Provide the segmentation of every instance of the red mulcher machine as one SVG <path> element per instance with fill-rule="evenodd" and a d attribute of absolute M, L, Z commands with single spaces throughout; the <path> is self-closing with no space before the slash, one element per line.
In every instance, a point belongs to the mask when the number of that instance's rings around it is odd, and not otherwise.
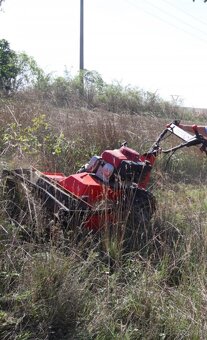
<path fill-rule="evenodd" d="M 200 145 L 202 151 L 206 152 L 207 141 L 203 136 L 198 133 L 196 126 L 193 126 L 195 134 L 191 135 L 180 128 L 178 121 L 168 124 L 159 136 L 148 152 L 141 155 L 136 151 L 130 148 L 124 143 L 119 149 L 111 150 L 106 150 L 99 156 L 93 156 L 87 164 L 80 169 L 77 173 L 67 176 L 62 173 L 50 172 L 42 172 L 34 168 L 26 169 L 4 170 L 2 176 L 5 186 L 5 190 L 8 196 L 8 213 L 13 219 L 18 218 L 21 209 L 18 202 L 20 191 L 22 195 L 22 188 L 29 188 L 30 192 L 36 196 L 41 202 L 42 206 L 51 215 L 51 219 L 55 218 L 63 223 L 66 228 L 76 224 L 82 228 L 96 231 L 113 223 L 118 223 L 117 219 L 122 219 L 133 215 L 134 225 L 148 222 L 155 210 L 155 199 L 152 193 L 147 189 L 149 182 L 152 169 L 157 156 L 161 154 L 171 154 L 182 148 Z M 160 143 L 170 135 L 174 135 L 182 139 L 181 143 L 167 150 L 161 148 Z"/>

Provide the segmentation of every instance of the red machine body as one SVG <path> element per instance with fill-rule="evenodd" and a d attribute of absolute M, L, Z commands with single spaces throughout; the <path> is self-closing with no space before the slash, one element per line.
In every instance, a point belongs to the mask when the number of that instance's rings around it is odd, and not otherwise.
<path fill-rule="evenodd" d="M 80 172 L 66 177 L 63 173 L 55 173 L 43 172 L 43 174 L 52 180 L 57 182 L 63 188 L 78 197 L 83 199 L 91 205 L 97 204 L 98 201 L 108 198 L 108 199 L 113 200 L 117 198 L 121 193 L 122 187 L 118 183 L 120 184 L 119 177 L 120 175 L 122 178 L 122 184 L 129 185 L 133 184 L 139 188 L 145 189 L 149 181 L 150 177 L 151 166 L 156 158 L 149 159 L 145 156 L 140 156 L 139 153 L 132 149 L 125 146 L 123 146 L 119 149 L 111 150 L 107 150 L 102 153 L 100 158 L 97 157 L 97 164 L 94 164 L 95 168 L 91 171 L 87 164 Z M 113 167 L 107 172 L 109 165 Z M 133 179 L 139 180 L 133 183 Z M 124 175 L 124 167 L 126 171 Z"/>
<path fill-rule="evenodd" d="M 141 155 L 136 151 L 128 147 L 124 144 L 118 149 L 110 150 L 106 150 L 99 156 L 93 156 L 88 163 L 83 166 L 76 174 L 66 176 L 62 173 L 50 172 L 41 172 L 35 169 L 18 169 L 9 171 L 5 170 L 3 176 L 6 180 L 9 194 L 14 193 L 16 189 L 16 183 L 19 181 L 28 184 L 43 201 L 43 205 L 56 217 L 61 219 L 63 215 L 68 227 L 74 222 L 74 216 L 79 217 L 74 225 L 80 225 L 95 231 L 101 228 L 117 221 L 130 215 L 139 223 L 145 223 L 149 221 L 155 209 L 155 199 L 151 192 L 147 190 L 150 179 L 151 170 L 158 154 L 168 154 L 185 147 L 200 145 L 200 149 L 207 154 L 207 140 L 195 130 L 195 137 L 179 128 L 177 121 L 168 125 L 161 133 L 155 142 L 147 153 Z M 162 141 L 173 134 L 180 138 L 183 142 L 165 151 L 159 146 Z"/>
<path fill-rule="evenodd" d="M 75 174 L 68 176 L 66 176 L 62 173 L 43 172 L 42 174 L 51 181 L 56 183 L 71 195 L 85 202 L 93 211 L 85 224 L 86 227 L 90 229 L 96 230 L 100 228 L 102 224 L 113 220 L 114 217 L 111 211 L 110 207 L 115 204 L 120 200 L 126 189 L 133 186 L 133 190 L 139 189 L 145 191 L 145 190 L 150 178 L 150 173 L 155 157 L 140 156 L 140 154 L 134 150 L 123 145 L 120 149 L 111 150 L 107 150 L 102 153 L 101 156 L 95 156 Z M 109 202 L 107 213 L 96 209 L 97 206 L 101 204 L 101 202 Z"/>

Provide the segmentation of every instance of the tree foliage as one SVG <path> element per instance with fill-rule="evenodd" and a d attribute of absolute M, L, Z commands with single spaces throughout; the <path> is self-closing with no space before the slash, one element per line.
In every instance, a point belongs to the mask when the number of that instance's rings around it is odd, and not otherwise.
<path fill-rule="evenodd" d="M 9 43 L 5 39 L 1 39 L 0 42 L 0 90 L 7 92 L 12 91 L 15 87 L 16 83 L 16 79 L 19 72 L 18 60 L 17 55 L 14 51 L 10 49 L 10 47 Z"/>
<path fill-rule="evenodd" d="M 7 93 L 15 92 L 18 90 L 28 87 L 41 87 L 43 83 L 48 82 L 49 75 L 45 75 L 44 71 L 39 67 L 33 57 L 28 56 L 25 52 L 17 53 L 11 49 L 9 43 L 3 38 L 0 42 L 0 91 Z"/>
<path fill-rule="evenodd" d="M 35 87 L 41 87 L 42 83 L 45 83 L 45 79 L 49 77 L 43 73 L 45 72 L 39 67 L 37 63 L 34 59 L 33 57 L 29 56 L 24 52 L 20 52 L 22 53 L 17 54 L 17 64 L 19 71 L 16 81 L 16 89 L 22 89 L 29 86 Z"/>

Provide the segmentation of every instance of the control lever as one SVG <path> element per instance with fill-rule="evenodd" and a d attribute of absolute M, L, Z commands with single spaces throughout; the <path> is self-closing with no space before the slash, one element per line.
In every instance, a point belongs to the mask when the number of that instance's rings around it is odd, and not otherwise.
<path fill-rule="evenodd" d="M 203 142 L 200 148 L 201 153 L 202 152 L 205 152 L 206 156 L 207 154 L 207 140 L 206 143 Z M 198 130 L 197 125 L 193 125 L 192 128 L 195 133 L 196 137 L 199 139 L 201 139 L 201 136 L 198 132 Z"/>

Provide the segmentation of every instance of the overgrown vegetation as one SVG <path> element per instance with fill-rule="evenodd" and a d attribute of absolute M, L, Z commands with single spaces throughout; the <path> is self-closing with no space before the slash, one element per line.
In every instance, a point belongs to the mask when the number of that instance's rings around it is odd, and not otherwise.
<path fill-rule="evenodd" d="M 120 339 L 154 339 L 205 338 L 206 330 L 206 295 L 205 291 L 206 279 L 206 207 L 207 197 L 205 188 L 191 185 L 178 184 L 170 185 L 168 180 L 168 188 L 157 188 L 157 196 L 159 200 L 159 208 L 152 222 L 152 226 L 155 230 L 154 239 L 141 250 L 130 254 L 119 256 L 115 252 L 113 268 L 99 253 L 99 244 L 90 246 L 85 242 L 77 245 L 52 238 L 50 242 L 39 244 L 33 241 L 23 242 L 20 237 L 21 227 L 17 228 L 10 224 L 5 215 L 4 210 L 5 201 L 1 200 L 1 265 L 0 288 L 1 316 L 0 333 L 2 339 Z M 157 226 L 162 227 L 162 234 L 156 233 Z M 112 250 L 108 247 L 108 251 L 112 255 Z"/>
<path fill-rule="evenodd" d="M 30 230 L 31 226 L 24 222 L 17 224 L 9 218 L 6 209 L 8 201 L 4 194 L 3 182 L 0 182 L 0 337 L 5 340 L 52 339 L 192 339 L 205 339 L 207 326 L 206 289 L 207 214 L 206 173 L 206 158 L 196 149 L 180 152 L 168 162 L 164 157 L 158 161 L 152 177 L 151 188 L 157 199 L 158 207 L 148 227 L 152 237 L 143 241 L 136 251 L 125 253 L 116 235 L 107 233 L 94 242 L 89 236 L 78 243 L 72 235 L 63 236 L 56 225 L 51 228 L 49 238 L 44 243 L 42 237 L 38 239 L 38 231 L 44 229 L 45 222 L 41 207 L 37 206 L 35 215 L 37 232 L 26 238 L 21 237 L 23 232 Z M 64 77 L 54 77 L 38 73 L 38 66 L 34 65 L 39 77 L 33 78 L 34 82 L 23 86 L 12 93 L 1 92 L 0 103 L 0 169 L 34 166 L 42 170 L 60 171 L 69 174 L 75 171 L 94 154 L 100 154 L 102 150 L 119 147 L 120 143 L 127 139 L 129 145 L 141 152 L 147 151 L 165 125 L 175 118 L 202 121 L 207 117 L 194 117 L 189 113 L 183 113 L 182 109 L 164 101 L 154 94 L 115 83 L 109 85 L 105 83 L 97 72 L 85 72 L 84 94 L 81 90 L 81 76 L 71 77 L 67 72 Z"/>
<path fill-rule="evenodd" d="M 86 70 L 80 72 L 77 76 L 72 76 L 66 69 L 64 76 L 56 76 L 53 74 L 46 74 L 37 64 L 35 60 L 24 52 L 18 53 L 11 49 L 8 40 L 0 39 L 0 91 L 7 95 L 11 95 L 21 91 L 26 92 L 33 96 L 35 90 L 35 99 L 46 101 L 52 105 L 61 108 L 78 108 L 82 106 L 90 109 L 101 108 L 108 111 L 121 113 L 154 115 L 160 117 L 167 116 L 176 117 L 180 115 L 180 111 L 178 105 L 173 105 L 168 102 L 163 100 L 155 93 L 153 93 L 129 86 L 123 86 L 117 82 L 110 84 L 106 84 L 98 72 Z"/>

